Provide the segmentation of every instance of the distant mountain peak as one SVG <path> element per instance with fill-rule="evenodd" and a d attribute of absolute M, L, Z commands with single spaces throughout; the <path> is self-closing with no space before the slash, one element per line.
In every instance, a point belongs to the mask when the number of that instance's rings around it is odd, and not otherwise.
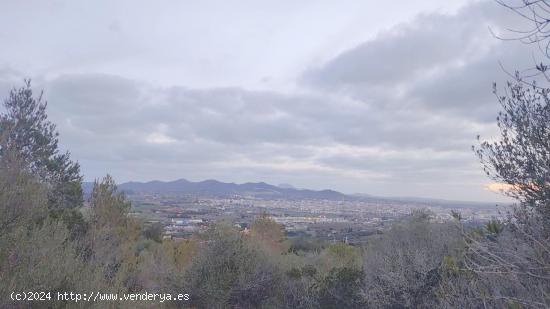
<path fill-rule="evenodd" d="M 427 205 L 436 205 L 444 207 L 451 207 L 460 208 L 466 206 L 473 206 L 486 208 L 495 206 L 493 203 L 454 201 L 448 201 L 435 199 L 410 197 L 406 198 L 394 197 L 382 197 L 363 194 L 346 195 L 340 192 L 331 189 L 319 190 L 299 189 L 287 184 L 281 184 L 276 186 L 263 182 L 249 182 L 241 184 L 220 182 L 219 180 L 210 179 L 198 182 L 189 181 L 184 178 L 172 181 L 161 181 L 157 180 L 146 182 L 141 182 L 131 181 L 117 185 L 119 189 L 130 194 L 139 192 L 158 193 L 171 193 L 218 197 L 233 197 L 237 196 L 270 199 L 305 200 L 303 199 L 316 200 L 336 200 L 340 201 L 345 200 L 355 200 L 368 201 L 385 204 L 390 203 L 396 203 L 401 204 L 406 202 L 418 205 L 419 207 Z M 94 182 L 84 182 L 82 185 L 83 190 L 86 194 L 90 194 L 93 188 Z"/>
<path fill-rule="evenodd" d="M 129 193 L 145 192 L 156 193 L 169 193 L 192 194 L 221 197 L 232 197 L 238 195 L 245 197 L 249 197 L 273 199 L 323 199 L 340 200 L 346 196 L 339 192 L 331 190 L 325 190 L 319 191 L 311 190 L 297 189 L 290 185 L 275 186 L 264 182 L 250 182 L 241 184 L 220 182 L 220 181 L 212 179 L 196 182 L 189 181 L 184 179 L 180 179 L 173 181 L 161 181 L 137 182 L 133 181 L 120 184 L 118 188 Z M 91 191 L 91 187 L 86 182 L 84 185 L 85 191 Z"/>

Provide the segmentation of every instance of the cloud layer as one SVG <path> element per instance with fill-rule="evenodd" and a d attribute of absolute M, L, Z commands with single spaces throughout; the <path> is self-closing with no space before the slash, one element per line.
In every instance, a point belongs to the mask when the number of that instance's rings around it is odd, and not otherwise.
<path fill-rule="evenodd" d="M 51 117 L 58 125 L 63 145 L 80 161 L 87 180 L 110 172 L 120 181 L 185 178 L 196 180 L 214 178 L 226 181 L 264 181 L 313 188 L 332 188 L 348 192 L 363 192 L 382 195 L 409 195 L 472 200 L 495 200 L 500 198 L 485 188 L 487 182 L 470 148 L 477 134 L 488 137 L 496 134 L 494 121 L 498 108 L 490 87 L 495 80 L 501 85 L 507 79 L 498 62 L 513 69 L 529 66 L 532 58 L 528 48 L 519 44 L 499 41 L 492 37 L 486 27 L 498 28 L 517 22 L 492 3 L 473 3 L 452 14 L 433 13 L 425 14 L 381 32 L 373 38 L 319 63 L 307 63 L 308 69 L 295 75 L 292 90 L 252 90 L 244 86 L 222 87 L 217 86 L 197 88 L 184 85 L 163 86 L 122 74 L 87 72 L 54 74 L 35 78 L 35 87 L 45 89 Z M 17 71 L 17 63 L 0 70 L 0 94 L 4 95 L 9 87 L 20 85 L 21 77 L 29 74 Z M 121 26 L 114 22 L 109 29 L 119 31 Z"/>

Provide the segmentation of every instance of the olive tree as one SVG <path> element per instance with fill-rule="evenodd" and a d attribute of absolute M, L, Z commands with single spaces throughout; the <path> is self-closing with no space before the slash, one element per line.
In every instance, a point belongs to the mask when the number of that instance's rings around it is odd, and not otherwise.
<path fill-rule="evenodd" d="M 546 218 L 550 218 L 550 104 L 549 89 L 543 89 L 532 86 L 526 86 L 520 83 L 509 83 L 507 95 L 497 96 L 502 109 L 497 118 L 497 124 L 500 130 L 500 138 L 494 142 L 483 141 L 475 150 L 483 165 L 484 171 L 495 180 L 507 184 L 507 189 L 504 193 L 516 199 Z"/>
<path fill-rule="evenodd" d="M 493 179 L 506 185 L 503 193 L 513 198 L 517 201 L 504 221 L 490 225 L 476 233 L 465 232 L 464 237 L 468 245 L 464 263 L 466 269 L 475 275 L 475 279 L 484 286 L 479 292 L 479 298 L 486 302 L 491 302 L 496 306 L 503 306 L 507 304 L 544 308 L 550 306 L 550 217 L 550 104 L 549 90 L 519 82 L 508 84 L 507 93 L 497 97 L 502 109 L 497 118 L 500 135 L 496 141 L 482 141 L 478 146 L 473 148 L 480 160 L 487 175 Z"/>

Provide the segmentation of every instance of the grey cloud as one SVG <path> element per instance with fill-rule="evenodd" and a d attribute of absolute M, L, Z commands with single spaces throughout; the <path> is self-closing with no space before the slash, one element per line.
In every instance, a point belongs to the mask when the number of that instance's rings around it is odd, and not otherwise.
<path fill-rule="evenodd" d="M 342 189 L 358 177 L 375 181 L 430 181 L 431 177 L 441 174 L 446 164 L 464 167 L 468 160 L 458 164 L 451 158 L 438 159 L 447 148 L 467 149 L 471 139 L 461 131 L 467 125 L 451 119 L 430 119 L 428 115 L 399 111 L 381 110 L 372 105 L 345 98 L 311 94 L 286 94 L 252 91 L 237 88 L 219 89 L 156 88 L 150 85 L 115 76 L 90 74 L 86 75 L 67 75 L 42 82 L 37 86 L 46 89 L 50 116 L 59 126 L 62 144 L 81 162 L 87 178 L 100 177 L 103 172 L 110 172 L 124 179 L 139 179 L 146 174 L 153 178 L 184 177 L 199 179 L 206 177 L 237 181 L 297 179 L 296 184 L 305 186 L 304 179 L 323 178 L 326 184 L 342 181 L 333 188 Z M 387 151 L 403 151 L 405 156 L 384 157 Z M 346 147 L 360 150 L 356 156 L 346 154 Z"/>
<path fill-rule="evenodd" d="M 403 24 L 381 33 L 374 39 L 341 54 L 318 69 L 313 69 L 305 74 L 304 79 L 309 82 L 331 88 L 358 85 L 378 85 L 382 84 L 390 86 L 403 82 L 407 83 L 418 75 L 422 74 L 457 61 L 475 57 L 480 49 L 480 45 L 487 44 L 488 33 L 487 26 L 502 18 L 502 16 L 497 15 L 500 11 L 490 4 L 483 2 L 462 9 L 454 15 L 444 15 L 436 13 L 419 16 L 411 22 Z"/>
<path fill-rule="evenodd" d="M 161 134 L 177 142 L 204 141 L 226 145 L 289 144 L 325 145 L 331 143 L 338 143 L 361 146 L 385 145 L 390 147 L 413 148 L 452 148 L 469 146 L 460 137 L 469 125 L 460 120 L 434 117 L 430 114 L 412 113 L 407 110 L 385 110 L 373 105 L 342 98 L 316 95 L 285 95 L 273 92 L 249 91 L 237 88 L 196 90 L 177 87 L 173 88 L 159 89 L 119 77 L 100 75 L 66 76 L 53 80 L 46 85 L 48 96 L 59 120 L 69 130 L 93 131 L 97 136 L 108 139 L 118 135 L 143 144 L 149 134 Z"/>
<path fill-rule="evenodd" d="M 488 1 L 483 1 L 466 6 L 453 15 L 432 14 L 419 16 L 414 20 L 381 34 L 375 38 L 339 55 L 318 68 L 313 68 L 306 72 L 302 79 L 304 83 L 318 89 L 337 91 L 364 101 L 373 102 L 382 108 L 420 110 L 431 113 L 439 113 L 446 117 L 459 117 L 482 122 L 494 121 L 497 109 L 492 91 L 492 82 L 503 85 L 509 77 L 500 67 L 499 62 L 508 67 L 513 64 L 512 71 L 533 66 L 532 54 L 536 54 L 531 46 L 526 46 L 518 42 L 506 42 L 497 40 L 490 32 L 488 27 L 499 33 L 504 26 L 514 28 L 518 21 L 497 5 Z"/>
<path fill-rule="evenodd" d="M 431 14 L 419 16 L 411 22 L 395 27 L 315 68 L 310 69 L 301 76 L 296 90 L 287 92 L 251 90 L 243 87 L 208 87 L 158 86 L 149 82 L 128 78 L 124 75 L 87 73 L 55 75 L 39 79 L 35 87 L 44 88 L 51 118 L 58 124 L 62 143 L 82 164 L 87 179 L 96 178 L 109 171 L 121 180 L 170 179 L 184 177 L 196 180 L 214 178 L 226 181 L 254 181 L 283 182 L 305 187 L 324 188 L 385 194 L 436 195 L 447 188 L 449 198 L 474 189 L 476 195 L 486 198 L 479 185 L 485 181 L 470 147 L 478 133 L 489 135 L 494 132 L 493 120 L 498 106 L 491 93 L 491 82 L 504 80 L 496 61 L 525 65 L 531 60 L 517 60 L 525 55 L 525 49 L 494 40 L 487 31 L 487 25 L 504 24 L 505 17 L 489 4 L 473 4 L 452 15 Z M 7 93 L 8 87 L 20 85 L 20 73 L 0 69 L 0 95 Z M 131 31 L 124 23 L 110 30 Z"/>

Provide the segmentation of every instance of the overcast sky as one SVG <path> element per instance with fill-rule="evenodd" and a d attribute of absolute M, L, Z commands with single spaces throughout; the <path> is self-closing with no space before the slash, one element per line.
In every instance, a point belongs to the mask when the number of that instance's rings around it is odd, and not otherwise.
<path fill-rule="evenodd" d="M 80 162 L 86 181 L 111 173 L 119 183 L 130 180 L 216 179 L 229 182 L 263 181 L 275 184 L 287 183 L 300 187 L 389 196 L 415 196 L 465 200 L 496 201 L 504 199 L 486 187 L 490 185 L 471 149 L 477 134 L 487 138 L 496 137 L 495 118 L 499 107 L 492 93 L 493 80 L 502 86 L 507 77 L 498 62 L 513 71 L 533 64 L 533 50 L 516 42 L 503 42 L 492 37 L 487 27 L 497 30 L 515 25 L 519 20 L 491 1 L 450 1 L 430 0 L 408 1 L 118 1 L 0 1 L 0 95 L 4 98 L 11 87 L 22 85 L 23 77 L 31 77 L 36 90 L 44 88 L 50 117 L 59 127 L 62 148 L 70 150 L 74 159 Z"/>

